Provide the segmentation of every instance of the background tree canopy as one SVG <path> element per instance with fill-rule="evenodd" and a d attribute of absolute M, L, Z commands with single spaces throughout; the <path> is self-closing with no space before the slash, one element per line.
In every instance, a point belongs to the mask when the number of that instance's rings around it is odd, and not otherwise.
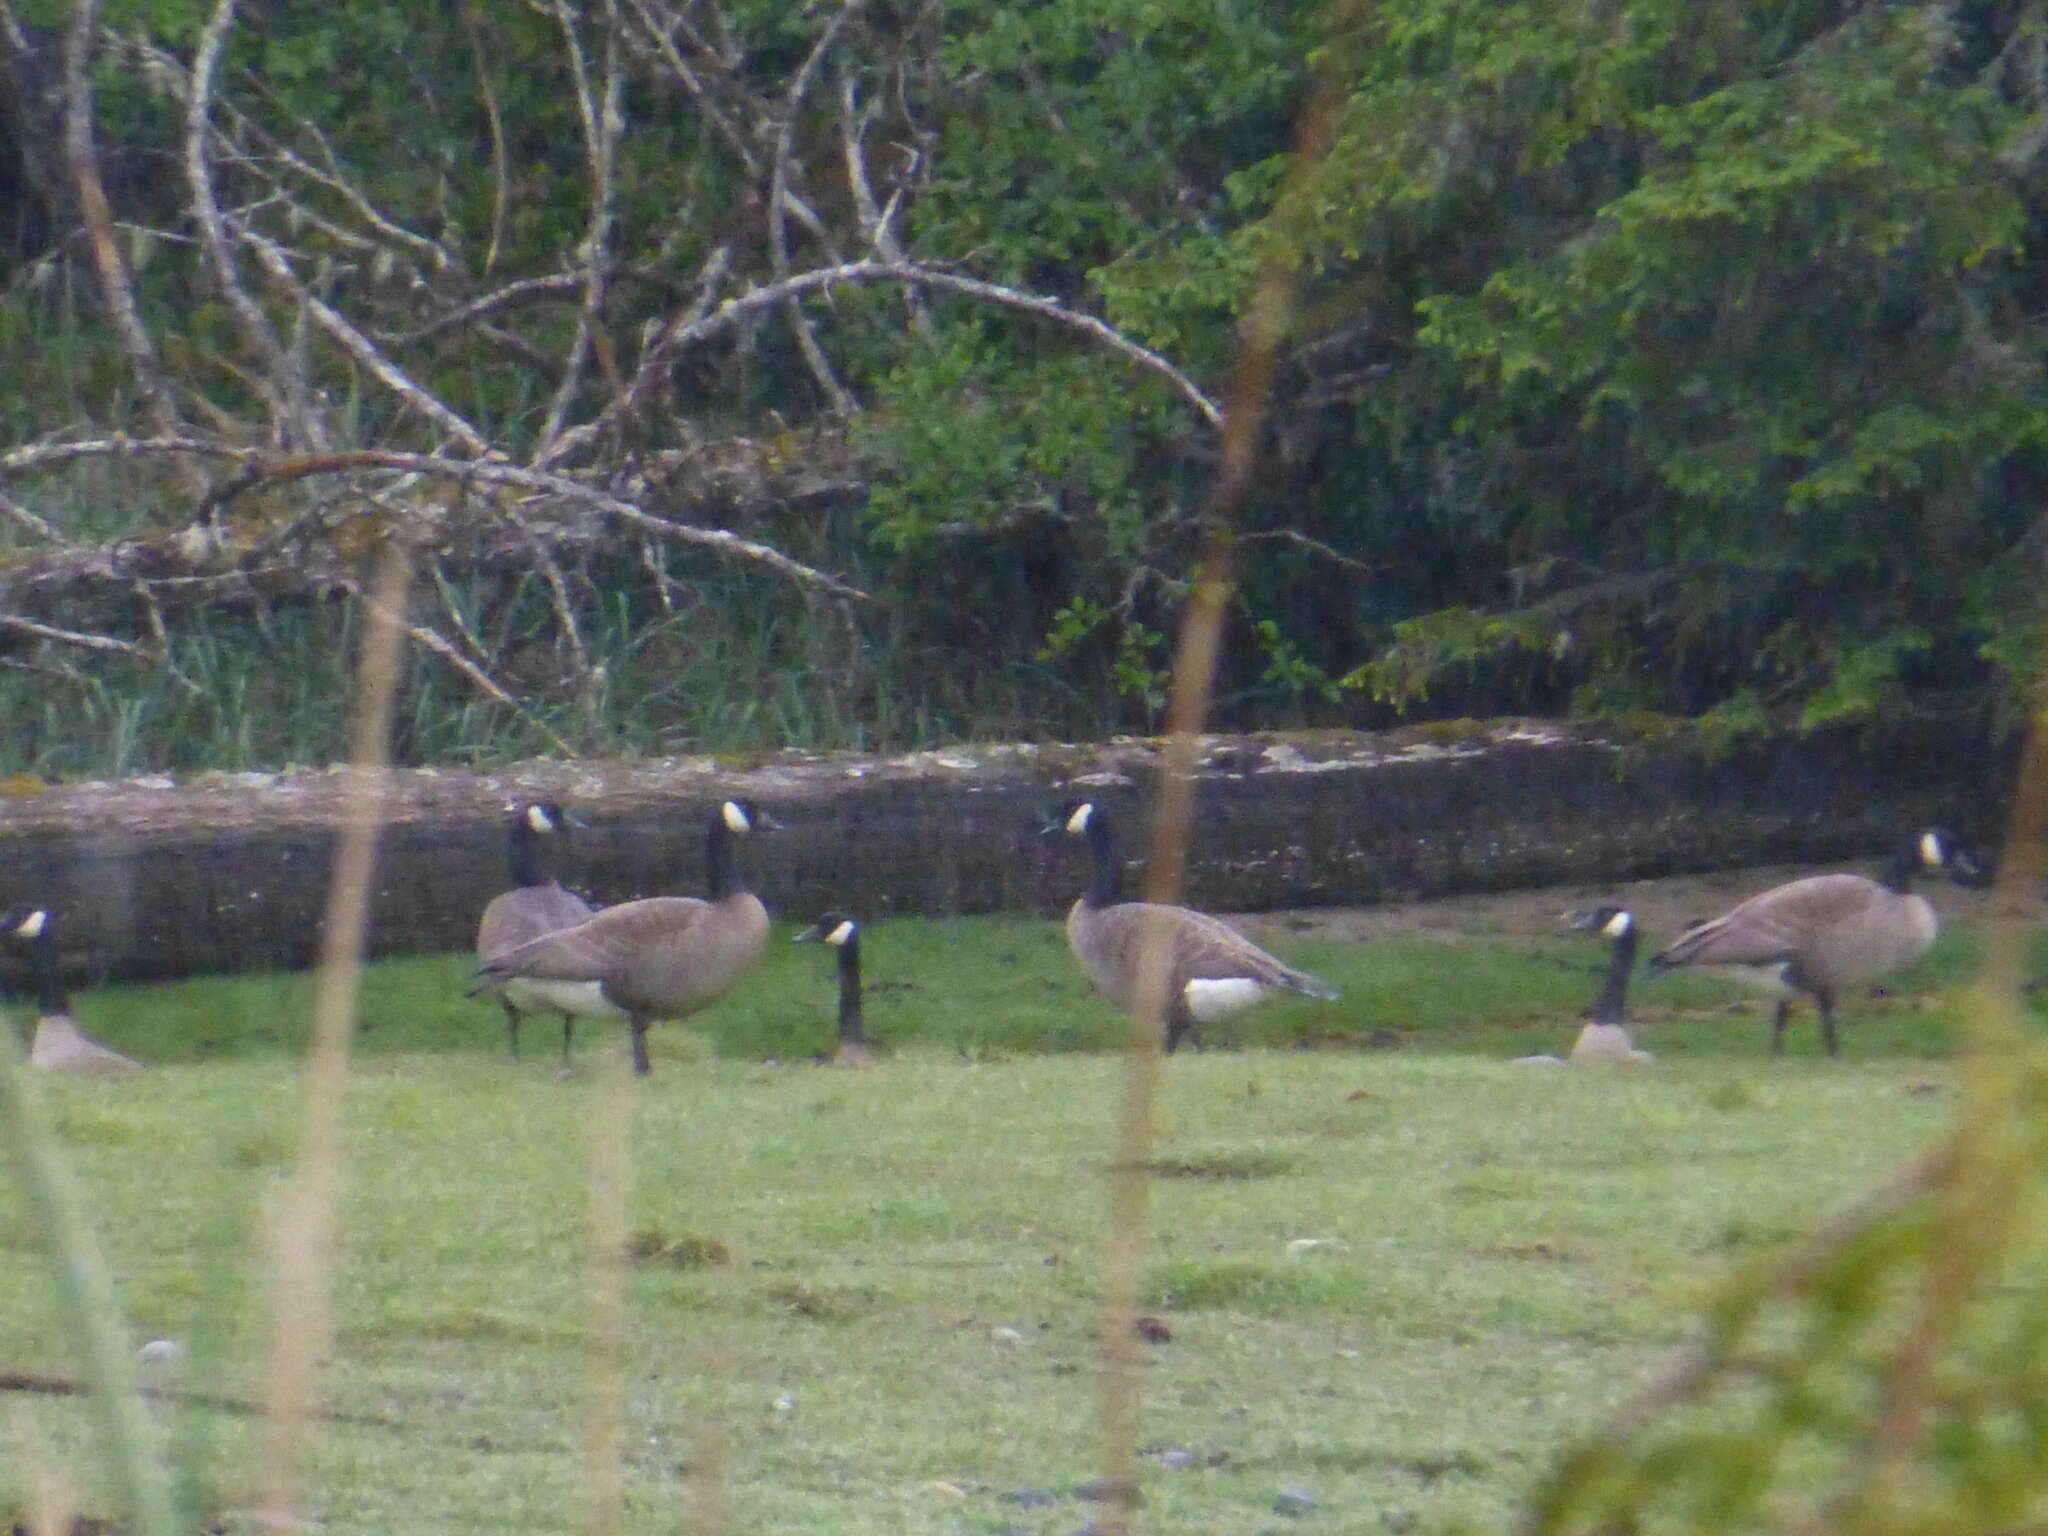
<path fill-rule="evenodd" d="M 1367 8 L 1115 0 L 792 7 L 755 0 L 473 0 L 450 6 L 177 0 L 0 0 L 0 177 L 9 196 L 0 300 L 8 452 L 0 460 L 0 725 L 25 769 L 84 771 L 317 760 L 340 750 L 339 658 L 364 552 L 395 531 L 421 548 L 400 755 L 416 760 L 783 745 L 896 747 L 973 735 L 1087 734 L 1154 723 L 1171 626 L 1201 534 L 1222 383 L 1255 274 L 1282 262 L 1298 291 L 1239 565 L 1220 716 L 1234 725 L 1385 724 L 1406 713 L 1668 710 L 1736 729 L 1994 704 L 2040 669 L 2048 23 L 2036 4 L 1862 5 L 1720 0 L 1386 0 Z M 1284 176 L 1308 100 L 1329 100 L 1328 151 Z"/>

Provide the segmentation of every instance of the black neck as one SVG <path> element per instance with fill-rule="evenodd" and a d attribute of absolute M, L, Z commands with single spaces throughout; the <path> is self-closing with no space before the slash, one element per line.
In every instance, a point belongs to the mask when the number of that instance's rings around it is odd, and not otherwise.
<path fill-rule="evenodd" d="M 1121 864 L 1106 814 L 1098 804 L 1089 816 L 1085 834 L 1092 860 L 1091 878 L 1082 898 L 1084 904 L 1092 909 L 1117 904 L 1121 899 Z"/>
<path fill-rule="evenodd" d="M 1917 837 L 1894 851 L 1880 873 L 1880 882 L 1895 892 L 1903 893 L 1908 892 L 1921 866 L 1919 841 Z"/>
<path fill-rule="evenodd" d="M 746 891 L 745 881 L 738 871 L 734 848 L 735 834 L 725 821 L 722 808 L 712 816 L 707 835 L 706 848 L 707 874 L 710 898 L 715 901 Z"/>
<path fill-rule="evenodd" d="M 854 934 L 839 946 L 838 969 L 839 989 L 838 1012 L 838 1037 L 843 1042 L 864 1042 L 864 1028 L 858 935 Z"/>
<path fill-rule="evenodd" d="M 509 845 L 509 865 L 514 886 L 535 887 L 554 883 L 554 878 L 542 848 L 543 835 L 535 830 L 522 814 L 513 831 Z"/>
<path fill-rule="evenodd" d="M 1590 1022 L 1602 1024 L 1625 1022 L 1625 1000 L 1627 985 L 1635 963 L 1638 937 L 1633 923 L 1627 930 L 1613 941 L 1609 966 L 1600 993 L 1585 1016 Z"/>
<path fill-rule="evenodd" d="M 35 977 L 38 1015 L 46 1017 L 61 1016 L 69 1010 L 59 972 L 52 920 L 46 916 L 41 930 L 31 941 L 31 953 Z"/>

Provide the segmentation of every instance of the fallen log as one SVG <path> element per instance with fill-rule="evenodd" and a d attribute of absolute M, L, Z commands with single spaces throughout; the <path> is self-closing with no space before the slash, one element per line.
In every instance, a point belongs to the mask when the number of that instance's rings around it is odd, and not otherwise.
<path fill-rule="evenodd" d="M 1681 726 L 1616 727 L 1508 720 L 1420 726 L 1384 733 L 1310 733 L 1204 739 L 1187 899 L 1222 912 L 1398 901 L 1553 884 L 1587 885 L 1764 863 L 1826 862 L 1874 853 L 1906 827 L 1941 821 L 1979 838 L 1999 825 L 1984 750 L 1961 750 L 1954 727 L 1931 722 L 1883 740 L 1817 731 L 1719 749 Z M 786 753 L 752 764 L 698 757 L 627 762 L 535 761 L 495 771 L 394 770 L 378 859 L 368 945 L 373 956 L 466 949 L 482 905 L 505 884 L 502 811 L 510 800 L 546 795 L 570 802 L 589 827 L 574 842 L 568 880 L 600 902 L 703 891 L 701 812 L 718 798 L 744 793 L 767 805 L 789 830 L 748 848 L 750 880 L 773 911 L 796 918 L 836 905 L 868 916 L 1064 910 L 1084 878 L 1061 846 L 1032 831 L 1064 794 L 1096 794 L 1118 805 L 1135 860 L 1160 761 L 1160 742 L 1125 738 L 1096 746 L 974 746 L 893 756 Z M 316 959 L 342 775 L 318 770 L 67 785 L 0 796 L 0 905 L 29 900 L 61 908 L 69 963 L 85 981 L 306 967 Z"/>

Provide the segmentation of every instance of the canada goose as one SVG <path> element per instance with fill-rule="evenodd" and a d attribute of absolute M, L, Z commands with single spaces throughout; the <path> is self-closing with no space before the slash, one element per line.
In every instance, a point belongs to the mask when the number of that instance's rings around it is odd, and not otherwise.
<path fill-rule="evenodd" d="M 1154 923 L 1165 928 L 1168 973 L 1165 1049 L 1170 1053 L 1200 1025 L 1231 1018 L 1279 991 L 1291 991 L 1330 1001 L 1340 995 L 1318 978 L 1289 967 L 1216 918 L 1184 907 L 1120 899 L 1121 870 L 1107 814 L 1098 802 L 1083 799 L 1070 802 L 1044 832 L 1085 838 L 1092 858 L 1091 882 L 1069 912 L 1066 929 L 1071 950 L 1094 985 L 1120 1007 L 1128 1006 L 1136 988 L 1139 961 Z"/>
<path fill-rule="evenodd" d="M 1937 933 L 1937 918 L 1926 900 L 1909 888 L 1919 868 L 1940 868 L 1960 884 L 1980 879 L 1982 868 L 1973 855 L 1943 831 L 1930 829 L 1900 846 L 1876 880 L 1853 874 L 1829 874 L 1798 879 L 1747 899 L 1722 916 L 1697 924 L 1650 960 L 1653 970 L 1691 964 L 1726 967 L 1729 975 L 1778 997 L 1772 1033 L 1772 1053 L 1782 1053 L 1785 1026 L 1792 999 L 1801 993 L 1814 999 L 1827 1055 L 1839 1054 L 1833 1012 L 1839 990 L 1909 965 L 1927 953 Z"/>
<path fill-rule="evenodd" d="M 1566 926 L 1573 931 L 1596 932 L 1612 941 L 1610 960 L 1600 993 L 1585 1013 L 1586 1021 L 1567 1058 L 1548 1054 L 1513 1058 L 1516 1065 L 1545 1067 L 1615 1062 L 1644 1063 L 1654 1059 L 1650 1053 L 1635 1049 L 1625 1022 L 1625 991 L 1636 960 L 1637 932 L 1632 914 L 1620 907 L 1604 906 L 1594 911 L 1567 915 Z"/>
<path fill-rule="evenodd" d="M 769 928 L 767 911 L 745 884 L 734 859 L 734 839 L 752 832 L 777 830 L 780 825 L 747 800 L 724 800 L 709 816 L 706 845 L 710 899 L 658 897 L 627 902 L 600 911 L 574 926 L 539 936 L 501 952 L 479 967 L 487 982 L 514 978 L 597 983 L 605 1000 L 623 1013 L 631 1026 L 634 1073 L 645 1076 L 651 1069 L 645 1045 L 645 1032 L 654 1021 L 685 1018 L 723 994 L 762 954 Z"/>
<path fill-rule="evenodd" d="M 826 911 L 811 927 L 794 937 L 793 943 L 821 942 L 837 949 L 838 1001 L 837 1043 L 834 1060 L 837 1065 L 852 1067 L 867 1066 L 872 1059 L 865 1031 L 862 1003 L 859 926 L 853 918 L 837 911 Z"/>
<path fill-rule="evenodd" d="M 553 874 L 552 848 L 566 842 L 572 820 L 555 801 L 538 801 L 515 807 L 507 826 L 507 845 L 513 888 L 494 897 L 480 917 L 475 954 L 480 968 L 498 955 L 537 936 L 574 926 L 594 915 L 594 907 L 560 885 Z M 495 994 L 505 1013 L 512 1055 L 519 1056 L 519 1029 L 524 1013 L 549 1009 L 560 1012 L 564 1022 L 563 1057 L 569 1059 L 575 1016 L 620 1019 L 626 1015 L 605 999 L 597 983 L 513 978 L 478 989 Z"/>
<path fill-rule="evenodd" d="M 139 1063 L 86 1037 L 71 1016 L 58 968 L 54 918 L 46 908 L 14 909 L 0 917 L 0 931 L 29 945 L 37 988 L 37 1026 L 29 1054 L 29 1064 L 37 1069 L 107 1076 L 129 1075 L 142 1070 Z"/>
<path fill-rule="evenodd" d="M 1641 1063 L 1654 1059 L 1650 1053 L 1635 1049 L 1626 1022 L 1625 1002 L 1628 983 L 1635 965 L 1639 937 L 1632 913 L 1622 907 L 1606 906 L 1570 918 L 1567 925 L 1575 931 L 1596 932 L 1611 940 L 1610 962 L 1601 989 L 1585 1016 L 1587 1020 L 1568 1058 L 1573 1064 L 1614 1061 Z"/>

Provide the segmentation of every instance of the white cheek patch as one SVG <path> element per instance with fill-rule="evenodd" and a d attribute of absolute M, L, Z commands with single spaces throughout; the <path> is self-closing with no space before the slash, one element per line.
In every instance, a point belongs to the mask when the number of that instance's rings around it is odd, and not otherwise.
<path fill-rule="evenodd" d="M 39 909 L 30 913 L 18 926 L 16 930 L 17 935 L 23 938 L 32 939 L 37 937 L 42 933 L 47 921 L 46 911 Z"/>
<path fill-rule="evenodd" d="M 1606 937 L 1619 938 L 1627 934 L 1633 927 L 1632 916 L 1624 910 L 1616 913 L 1603 927 L 1601 931 Z"/>
<path fill-rule="evenodd" d="M 835 926 L 825 937 L 824 942 L 835 947 L 843 946 L 852 940 L 857 929 L 854 921 L 846 920 Z"/>
<path fill-rule="evenodd" d="M 1066 831 L 1073 835 L 1079 835 L 1085 832 L 1093 816 L 1094 808 L 1093 803 L 1085 802 L 1076 807 L 1066 822 Z"/>
<path fill-rule="evenodd" d="M 725 825 L 733 832 L 744 833 L 750 831 L 750 821 L 745 811 L 737 802 L 728 801 L 723 804 L 722 812 Z"/>
<path fill-rule="evenodd" d="M 1923 834 L 1920 840 L 1920 855 L 1923 863 L 1930 867 L 1940 867 L 1945 861 L 1945 852 L 1941 838 L 1935 833 L 1929 832 Z"/>
<path fill-rule="evenodd" d="M 1261 1001 L 1267 994 L 1267 987 L 1251 978 L 1191 979 L 1183 989 L 1189 1013 L 1200 1023 L 1214 1023 L 1233 1017 Z"/>
<path fill-rule="evenodd" d="M 528 808 L 527 818 L 529 826 L 534 832 L 544 834 L 554 831 L 554 823 L 544 808 L 538 805 L 534 805 Z"/>

